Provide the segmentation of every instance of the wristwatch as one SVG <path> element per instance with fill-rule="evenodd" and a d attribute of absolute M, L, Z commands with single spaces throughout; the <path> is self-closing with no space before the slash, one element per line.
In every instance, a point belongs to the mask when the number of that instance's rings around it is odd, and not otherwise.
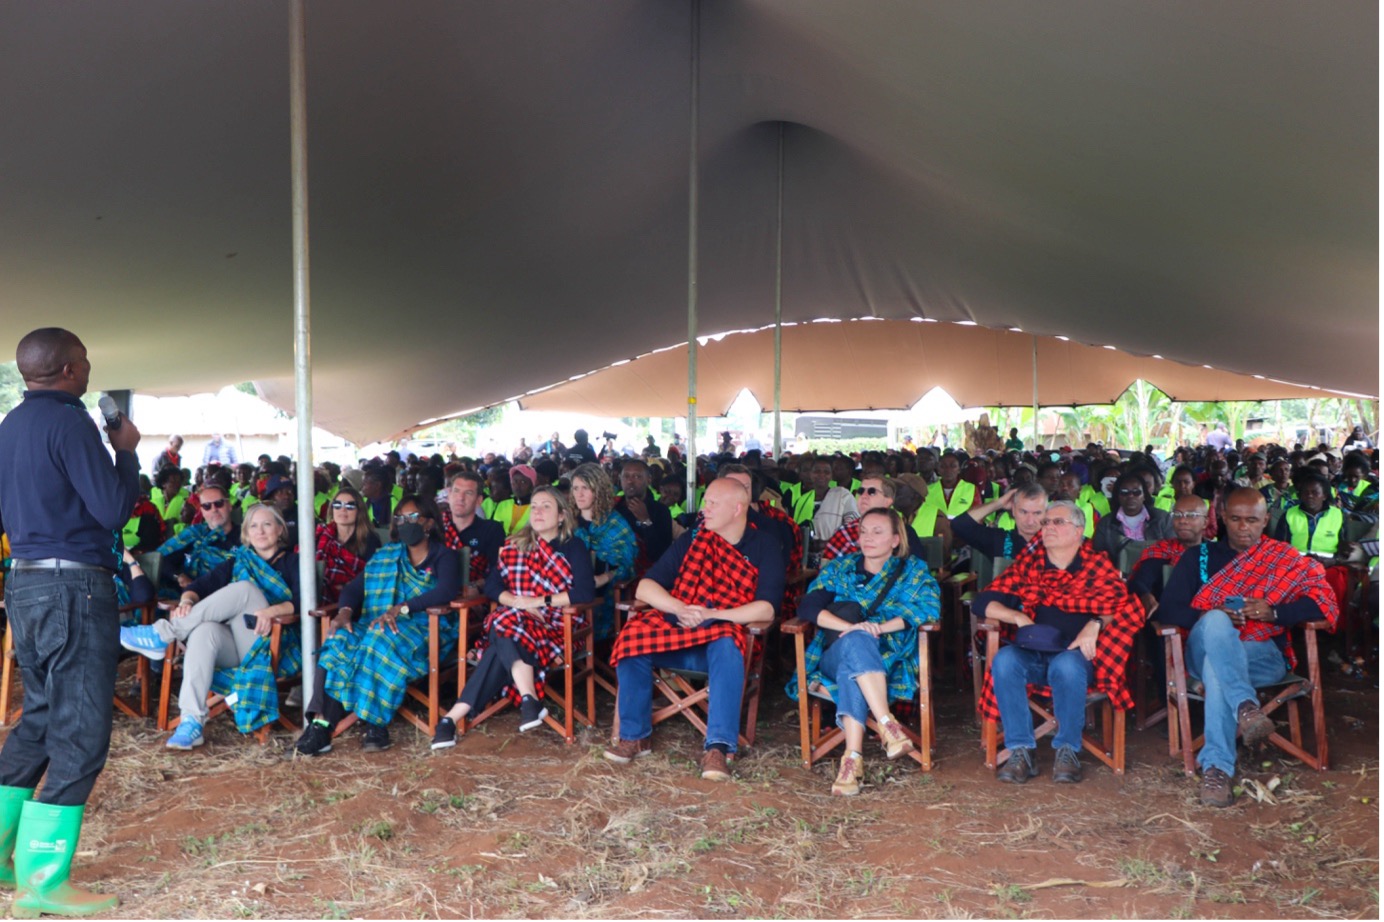
<path fill-rule="evenodd" d="M 406 615 L 410 614 L 410 609 L 407 603 L 405 603 L 400 606 L 399 611 L 399 615 Z"/>
<path fill-rule="evenodd" d="M 544 596 L 544 603 L 545 607 L 552 607 L 553 603 L 553 597 L 550 593 Z"/>

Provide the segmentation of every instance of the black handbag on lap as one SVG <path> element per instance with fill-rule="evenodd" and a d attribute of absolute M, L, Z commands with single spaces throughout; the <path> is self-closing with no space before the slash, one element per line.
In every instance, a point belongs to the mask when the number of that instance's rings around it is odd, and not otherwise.
<path fill-rule="evenodd" d="M 826 607 L 826 611 L 851 624 L 858 624 L 868 620 L 877 611 L 879 606 L 888 595 L 900 577 L 904 568 L 901 561 L 894 568 L 881 591 L 870 604 L 869 609 L 862 609 L 857 601 L 835 601 Z M 822 650 L 823 654 L 839 637 L 841 632 L 835 629 L 819 628 L 825 638 Z"/>

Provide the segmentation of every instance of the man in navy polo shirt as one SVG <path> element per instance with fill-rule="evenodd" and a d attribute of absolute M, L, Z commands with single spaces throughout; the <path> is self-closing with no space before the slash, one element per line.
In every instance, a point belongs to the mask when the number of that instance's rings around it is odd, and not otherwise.
<path fill-rule="evenodd" d="M 67 883 L 86 803 L 109 752 L 119 628 L 114 574 L 121 564 L 121 530 L 138 495 L 137 428 L 126 418 L 107 432 L 116 457 L 114 464 L 80 398 L 86 391 L 91 368 L 84 345 L 75 335 L 58 327 L 31 331 L 18 345 L 15 359 L 27 387 L 22 404 L 0 421 L 0 507 L 12 546 L 13 570 L 6 587 L 6 607 L 24 687 L 24 712 L 0 751 L 0 885 L 17 887 L 14 915 L 92 915 L 116 907 L 116 896 L 87 893 Z M 46 770 L 46 781 L 37 801 L 33 793 Z"/>

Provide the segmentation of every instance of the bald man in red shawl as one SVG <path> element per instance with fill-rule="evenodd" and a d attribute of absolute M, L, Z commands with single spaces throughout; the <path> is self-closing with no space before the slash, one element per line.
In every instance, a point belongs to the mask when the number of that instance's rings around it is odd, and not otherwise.
<path fill-rule="evenodd" d="M 1225 506 L 1226 541 L 1200 545 L 1185 552 L 1171 574 L 1158 606 L 1159 622 L 1189 629 L 1186 670 L 1205 684 L 1205 743 L 1197 758 L 1202 770 L 1201 802 L 1206 806 L 1227 807 L 1233 803 L 1237 734 L 1250 746 L 1259 744 L 1275 731 L 1273 721 L 1259 709 L 1256 688 L 1279 682 L 1296 663 L 1287 632 L 1290 626 L 1312 621 L 1326 621 L 1334 632 L 1339 611 L 1322 566 L 1287 543 L 1263 537 L 1268 515 L 1264 496 L 1252 488 L 1239 488 L 1228 496 Z"/>

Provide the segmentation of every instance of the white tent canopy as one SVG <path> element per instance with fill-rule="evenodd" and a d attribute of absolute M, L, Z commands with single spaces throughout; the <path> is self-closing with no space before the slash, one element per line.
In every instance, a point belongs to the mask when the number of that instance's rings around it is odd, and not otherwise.
<path fill-rule="evenodd" d="M 771 321 L 778 124 L 784 127 L 784 316 L 966 320 L 1368 395 L 1378 392 L 1377 7 L 1372 3 L 1079 1 L 954 3 L 728 0 L 701 5 L 699 329 L 710 334 Z M 689 4 L 664 0 L 386 3 L 337 0 L 307 10 L 316 424 L 361 442 L 527 391 L 686 338 Z M 0 301 L 12 332 L 54 323 L 76 330 L 91 348 L 95 387 L 187 394 L 253 378 L 279 407 L 293 404 L 286 13 L 271 0 L 64 1 L 0 4 L 0 166 Z"/>

